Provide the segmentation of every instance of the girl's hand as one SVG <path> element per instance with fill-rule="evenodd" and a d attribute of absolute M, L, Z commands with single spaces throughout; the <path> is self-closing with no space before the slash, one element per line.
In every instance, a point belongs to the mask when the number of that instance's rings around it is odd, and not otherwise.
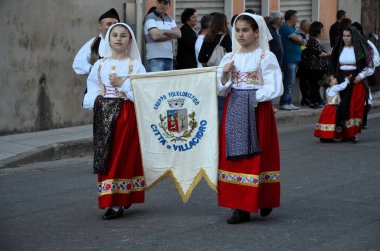
<path fill-rule="evenodd" d="M 362 78 L 358 75 L 357 75 L 354 80 L 354 83 L 358 83 L 362 81 Z"/>
<path fill-rule="evenodd" d="M 345 77 L 346 79 L 350 81 L 352 77 L 352 74 L 350 74 L 350 75 Z"/>
<path fill-rule="evenodd" d="M 123 79 L 116 74 L 114 73 L 113 73 L 109 74 L 109 76 L 110 84 L 114 87 L 121 87 L 123 85 L 124 81 Z"/>
<path fill-rule="evenodd" d="M 223 70 L 223 74 L 227 74 L 234 70 L 235 67 L 233 59 L 231 62 L 226 64 L 225 66 L 224 64 Z"/>
<path fill-rule="evenodd" d="M 221 82 L 223 86 L 227 83 L 228 79 L 228 74 L 232 72 L 234 69 L 235 67 L 233 59 L 231 62 L 226 64 L 227 65 L 224 65 L 222 73 Z"/>

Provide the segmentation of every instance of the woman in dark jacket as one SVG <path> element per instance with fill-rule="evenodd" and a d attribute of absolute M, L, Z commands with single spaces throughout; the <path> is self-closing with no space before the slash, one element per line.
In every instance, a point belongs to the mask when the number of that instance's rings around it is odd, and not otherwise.
<path fill-rule="evenodd" d="M 198 57 L 199 62 L 206 66 L 212 54 L 214 49 L 220 41 L 220 45 L 225 48 L 226 53 L 231 52 L 232 50 L 232 42 L 228 27 L 227 20 L 226 16 L 221 13 L 214 13 L 212 22 L 209 31 L 206 35 L 200 51 Z M 219 40 L 223 37 L 222 41 Z"/>
<path fill-rule="evenodd" d="M 320 89 L 319 82 L 327 71 L 329 59 L 330 54 L 326 52 L 323 46 L 319 40 L 321 36 L 323 28 L 323 23 L 316 21 L 310 25 L 309 32 L 310 37 L 307 43 L 306 48 L 302 53 L 301 64 L 305 72 L 304 72 L 307 77 L 307 95 L 303 100 L 305 104 L 312 108 L 316 108 L 320 107 L 322 103 L 322 99 L 320 95 Z"/>
<path fill-rule="evenodd" d="M 191 8 L 186 8 L 181 16 L 181 20 L 184 25 L 180 28 L 182 36 L 178 41 L 177 61 L 177 65 L 176 69 L 180 69 L 197 68 L 197 63 L 195 53 L 195 45 L 197 38 L 197 34 L 194 28 L 197 23 L 197 14 L 195 9 Z"/>

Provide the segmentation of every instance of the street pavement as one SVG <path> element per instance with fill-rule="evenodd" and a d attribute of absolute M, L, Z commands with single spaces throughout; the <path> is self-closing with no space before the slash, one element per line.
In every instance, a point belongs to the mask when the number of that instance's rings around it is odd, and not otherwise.
<path fill-rule="evenodd" d="M 144 204 L 134 205 L 126 211 L 123 218 L 107 221 L 101 220 L 102 210 L 97 209 L 96 175 L 92 174 L 92 157 L 72 158 L 46 162 L 41 162 L 9 168 L 0 168 L 0 250 L 216 250 L 380 250 L 380 167 L 380 118 L 375 116 L 369 120 L 369 128 L 363 131 L 358 144 L 346 143 L 323 144 L 313 137 L 313 126 L 297 127 L 280 130 L 282 199 L 281 207 L 273 211 L 266 219 L 252 213 L 251 222 L 238 225 L 228 225 L 225 220 L 232 214 L 230 209 L 218 207 L 216 194 L 202 181 L 194 191 L 188 203 L 184 204 L 170 179 L 165 180 L 146 193 L 146 200 Z"/>

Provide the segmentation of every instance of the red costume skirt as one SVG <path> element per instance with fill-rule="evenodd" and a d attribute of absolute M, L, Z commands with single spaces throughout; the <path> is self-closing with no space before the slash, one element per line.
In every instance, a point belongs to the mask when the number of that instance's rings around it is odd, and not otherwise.
<path fill-rule="evenodd" d="M 355 136 L 360 133 L 361 133 L 361 129 L 362 119 L 364 114 L 365 104 L 365 95 L 366 97 L 364 84 L 365 83 L 361 82 L 360 83 L 354 84 L 350 101 L 349 116 L 345 120 L 342 132 L 342 137 L 349 138 L 351 138 Z"/>
<path fill-rule="evenodd" d="M 280 155 L 276 121 L 274 116 L 273 107 L 271 102 L 263 102 L 258 104 L 255 111 L 256 119 L 258 141 L 261 149 L 261 153 L 255 156 L 231 160 L 226 160 L 226 134 L 225 129 L 226 117 L 226 113 L 229 101 L 229 97 L 227 97 L 223 111 L 222 126 L 220 136 L 219 171 L 218 178 L 218 205 L 222 206 L 256 213 L 261 208 L 272 208 L 279 207 L 280 203 Z"/>
<path fill-rule="evenodd" d="M 328 105 L 324 107 L 324 108 L 315 127 L 314 134 L 314 136 L 319 138 L 326 139 L 331 139 L 338 138 L 340 137 L 336 131 L 336 122 L 337 110 L 335 105 Z"/>
<path fill-rule="evenodd" d="M 120 113 L 115 123 L 112 147 L 108 161 L 108 169 L 106 174 L 98 174 L 98 198 L 99 208 L 105 208 L 113 206 L 126 206 L 132 203 L 143 203 L 145 194 L 144 190 L 145 186 L 139 142 L 138 137 L 137 125 L 134 104 L 129 101 L 124 101 L 121 108 Z"/>

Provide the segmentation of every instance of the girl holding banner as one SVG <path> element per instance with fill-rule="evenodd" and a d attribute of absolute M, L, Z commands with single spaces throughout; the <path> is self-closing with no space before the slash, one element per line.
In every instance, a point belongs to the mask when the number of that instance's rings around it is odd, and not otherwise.
<path fill-rule="evenodd" d="M 242 13 L 235 20 L 233 31 L 233 52 L 225 55 L 218 68 L 218 90 L 220 95 L 228 93 L 223 113 L 220 143 L 218 185 L 218 205 L 234 209 L 233 215 L 228 219 L 228 224 L 233 224 L 250 221 L 250 213 L 257 213 L 260 209 L 260 214 L 264 217 L 270 214 L 272 209 L 280 206 L 280 158 L 277 128 L 271 100 L 282 95 L 283 91 L 281 69 L 274 54 L 270 52 L 268 42 L 271 36 L 263 17 L 247 13 Z"/>
<path fill-rule="evenodd" d="M 143 172 L 134 105 L 129 74 L 145 73 L 145 69 L 142 64 L 136 41 L 132 30 L 126 23 L 116 23 L 110 27 L 106 35 L 107 44 L 105 50 L 105 58 L 97 61 L 92 68 L 87 81 L 87 92 L 84 98 L 83 107 L 94 110 L 94 170 L 98 175 L 98 198 L 99 208 L 107 210 L 103 216 L 105 220 L 114 219 L 123 216 L 124 209 L 128 208 L 133 203 L 143 203 L 145 183 Z"/>

